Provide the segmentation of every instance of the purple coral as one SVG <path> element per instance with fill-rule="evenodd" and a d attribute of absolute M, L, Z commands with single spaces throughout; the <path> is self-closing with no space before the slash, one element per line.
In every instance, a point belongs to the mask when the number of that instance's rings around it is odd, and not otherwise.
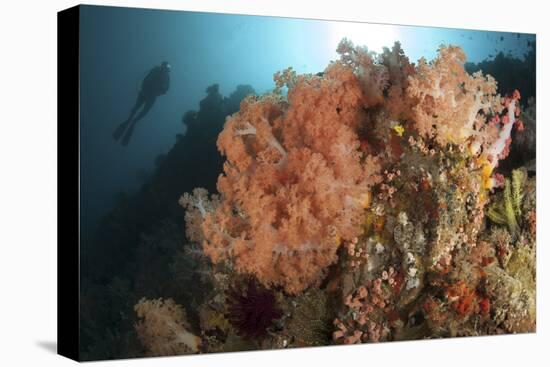
<path fill-rule="evenodd" d="M 270 291 L 260 286 L 252 279 L 248 279 L 243 288 L 235 287 L 230 290 L 227 295 L 227 300 L 228 312 L 227 316 L 232 325 L 236 328 L 239 335 L 248 339 L 258 338 L 266 334 L 267 328 L 271 326 L 274 321 L 282 316 L 282 311 L 278 308 L 274 294 Z"/>

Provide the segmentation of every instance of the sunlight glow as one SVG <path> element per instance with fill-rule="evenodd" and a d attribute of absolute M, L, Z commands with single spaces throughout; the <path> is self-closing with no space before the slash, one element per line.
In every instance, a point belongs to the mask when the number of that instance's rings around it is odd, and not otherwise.
<path fill-rule="evenodd" d="M 398 40 L 399 34 L 398 27 L 392 25 L 374 24 L 354 22 L 332 22 L 330 26 L 330 44 L 336 48 L 341 39 L 345 37 L 351 40 L 356 45 L 367 46 L 370 51 L 374 51 L 378 53 L 382 51 L 382 47 L 389 47 L 393 46 L 394 42 Z"/>

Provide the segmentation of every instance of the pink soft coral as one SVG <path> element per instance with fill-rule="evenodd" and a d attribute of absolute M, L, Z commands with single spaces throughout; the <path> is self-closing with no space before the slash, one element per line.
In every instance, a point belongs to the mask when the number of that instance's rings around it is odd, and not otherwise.
<path fill-rule="evenodd" d="M 321 281 L 329 265 L 336 261 L 341 240 L 351 240 L 361 233 L 360 225 L 372 186 L 380 181 L 380 156 L 385 164 L 399 161 L 403 153 L 402 135 L 406 130 L 410 141 L 416 135 L 443 148 L 455 144 L 461 152 L 467 147 L 473 160 L 471 169 L 482 173 L 471 178 L 474 193 L 492 187 L 492 173 L 497 161 L 505 156 L 511 128 L 515 121 L 517 94 L 510 98 L 502 98 L 496 94 L 496 80 L 479 72 L 471 75 L 464 70 L 465 55 L 459 47 L 440 47 L 438 58 L 429 63 L 422 59 L 416 67 L 407 59 L 398 43 L 378 56 L 343 39 L 338 48 L 342 60 L 331 63 L 323 73 L 316 75 L 298 75 L 290 68 L 275 75 L 277 92 L 287 86 L 287 98 L 278 93 L 246 97 L 239 112 L 228 118 L 218 140 L 218 148 L 227 159 L 218 182 L 219 198 L 208 199 L 204 190 L 183 197 L 181 203 L 188 208 L 186 220 L 188 236 L 192 241 L 202 242 L 205 254 L 215 263 L 227 260 L 241 273 L 253 274 L 266 287 L 280 286 L 288 293 L 295 294 Z M 474 204 L 476 224 L 481 221 L 486 196 L 482 193 Z M 434 155 L 436 150 L 425 148 L 427 153 Z M 508 114 L 501 120 L 499 116 L 504 110 Z"/>
<path fill-rule="evenodd" d="M 213 211 L 205 214 L 202 229 L 204 236 L 204 250 L 214 263 L 230 257 L 239 272 L 254 274 L 265 286 L 281 286 L 289 293 L 297 293 L 321 280 L 326 268 L 337 259 L 336 252 L 342 239 L 350 239 L 359 235 L 364 199 L 369 194 L 369 187 L 377 181 L 378 164 L 373 156 L 364 157 L 359 150 L 359 141 L 356 130 L 363 117 L 366 97 L 353 70 L 344 64 L 337 62 L 328 67 L 323 76 L 296 76 L 289 85 L 288 99 L 270 93 L 260 98 L 248 97 L 241 105 L 240 111 L 228 119 L 218 141 L 218 147 L 227 158 L 222 176 L 218 179 L 218 189 L 222 198 L 220 205 Z"/>
<path fill-rule="evenodd" d="M 472 157 L 478 157 L 477 164 L 482 170 L 482 188 L 492 188 L 495 180 L 490 177 L 499 160 L 503 159 L 507 156 L 511 140 L 511 131 L 516 122 L 519 111 L 518 102 L 520 98 L 519 92 L 515 91 L 512 96 L 502 97 L 496 93 L 497 83 L 491 75 L 484 76 L 480 71 L 469 75 L 464 68 L 465 55 L 461 48 L 454 46 L 442 46 L 436 59 L 429 63 L 421 59 L 415 69 L 415 73 L 408 77 L 409 84 L 407 88 L 408 98 L 414 100 L 412 120 L 416 129 L 422 137 L 435 140 L 442 148 L 451 143 L 468 149 Z"/>
<path fill-rule="evenodd" d="M 442 147 L 448 143 L 459 144 L 466 143 L 468 139 L 472 142 L 475 152 L 495 139 L 498 131 L 495 126 L 487 123 L 491 115 L 500 113 L 502 109 L 500 96 L 496 95 L 496 81 L 490 76 L 484 76 L 479 72 L 469 75 L 464 68 L 465 54 L 459 47 L 453 46 L 439 48 L 439 56 L 429 64 L 423 59 L 419 60 L 415 74 L 409 77 L 409 83 L 408 92 L 410 97 L 417 99 L 417 105 L 413 108 L 416 127 L 420 134 L 426 138 L 434 138 Z"/>
<path fill-rule="evenodd" d="M 375 53 L 369 51 L 365 46 L 356 46 L 349 40 L 345 38 L 338 44 L 337 51 L 341 58 L 340 62 L 345 65 L 351 68 L 351 69 L 357 77 L 359 81 L 369 106 L 373 106 L 380 103 L 384 100 L 384 91 L 388 88 L 390 75 L 387 68 L 383 65 L 377 62 Z"/>

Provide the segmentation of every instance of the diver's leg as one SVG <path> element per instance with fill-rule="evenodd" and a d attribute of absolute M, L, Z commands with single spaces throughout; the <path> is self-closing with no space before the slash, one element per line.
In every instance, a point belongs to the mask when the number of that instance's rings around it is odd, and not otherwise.
<path fill-rule="evenodd" d="M 134 129 L 137 122 L 145 116 L 152 107 L 154 103 L 156 98 L 153 97 L 146 100 L 143 108 L 138 115 L 132 122 L 131 124 L 126 131 L 122 140 L 122 145 L 127 145 L 130 139 Z"/>
<path fill-rule="evenodd" d="M 136 122 L 143 118 L 149 111 L 155 103 L 156 97 L 148 97 L 144 102 L 144 106 L 143 108 L 135 119 L 134 121 Z"/>
<path fill-rule="evenodd" d="M 121 123 L 117 128 L 113 134 L 113 138 L 116 140 L 120 139 L 120 138 L 126 129 L 128 125 L 132 120 L 135 114 L 140 107 L 144 104 L 145 104 L 145 100 L 144 96 L 142 92 L 140 92 L 133 107 L 127 120 Z"/>
<path fill-rule="evenodd" d="M 122 122 L 116 129 L 113 134 L 113 138 L 116 140 L 118 140 L 122 135 L 126 129 L 130 120 L 125 120 L 127 121 Z"/>

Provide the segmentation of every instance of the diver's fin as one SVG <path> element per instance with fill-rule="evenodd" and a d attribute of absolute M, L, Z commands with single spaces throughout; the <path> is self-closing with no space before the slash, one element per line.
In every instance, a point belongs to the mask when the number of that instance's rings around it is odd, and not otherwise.
<path fill-rule="evenodd" d="M 123 138 L 122 139 L 121 143 L 123 146 L 127 146 L 131 137 L 132 136 L 135 124 L 132 124 L 126 131 Z"/>
<path fill-rule="evenodd" d="M 130 120 L 126 120 L 117 127 L 113 134 L 113 138 L 118 141 L 123 134 L 127 127 Z"/>

